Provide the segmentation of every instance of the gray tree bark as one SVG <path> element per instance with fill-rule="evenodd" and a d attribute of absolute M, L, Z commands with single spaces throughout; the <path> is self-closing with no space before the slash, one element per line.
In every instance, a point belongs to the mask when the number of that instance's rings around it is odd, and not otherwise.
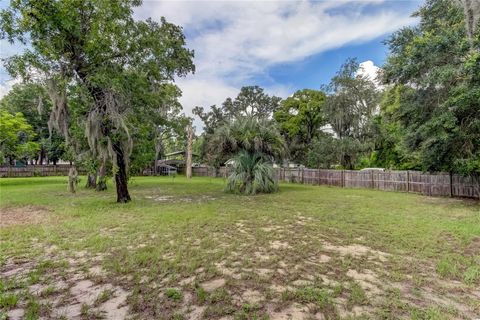
<path fill-rule="evenodd" d="M 69 169 L 68 182 L 68 189 L 71 193 L 75 193 L 78 182 L 78 173 L 75 166 L 73 166 Z"/>
<path fill-rule="evenodd" d="M 189 124 L 187 128 L 187 143 L 186 162 L 186 175 L 187 179 L 193 178 L 192 177 L 192 155 L 193 135 L 193 129 L 191 124 Z"/>

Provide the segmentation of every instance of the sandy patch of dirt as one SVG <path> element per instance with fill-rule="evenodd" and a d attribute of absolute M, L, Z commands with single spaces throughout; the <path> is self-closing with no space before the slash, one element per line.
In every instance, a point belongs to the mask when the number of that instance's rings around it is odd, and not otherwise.
<path fill-rule="evenodd" d="M 263 300 L 264 300 L 265 297 L 258 291 L 257 290 L 253 290 L 247 289 L 242 295 L 242 300 L 247 302 L 251 304 L 256 304 Z"/>
<path fill-rule="evenodd" d="M 222 278 L 218 278 L 204 283 L 202 284 L 201 285 L 204 290 L 208 292 L 211 292 L 222 287 L 226 284 L 226 280 Z"/>
<path fill-rule="evenodd" d="M 241 278 L 241 274 L 236 271 L 238 270 L 225 267 L 225 262 L 221 262 L 219 263 L 215 263 L 215 267 L 224 275 L 231 277 L 235 279 L 239 279 Z"/>
<path fill-rule="evenodd" d="M 309 313 L 307 307 L 299 305 L 300 304 L 294 304 L 278 312 L 275 312 L 272 310 L 269 312 L 271 320 L 301 320 L 306 319 L 309 317 Z"/>
<path fill-rule="evenodd" d="M 53 306 L 52 314 L 57 317 L 66 317 L 70 319 L 78 318 L 81 314 L 82 304 L 88 305 L 92 309 L 90 310 L 98 312 L 106 319 L 125 319 L 128 313 L 128 307 L 126 303 L 128 292 L 119 287 L 108 284 L 97 285 L 93 282 L 89 280 L 79 280 L 73 284 L 65 298 L 67 303 L 57 306 Z M 103 297 L 104 293 L 109 293 Z M 98 300 L 101 296 L 102 300 Z"/>
<path fill-rule="evenodd" d="M 253 271 L 255 271 L 255 273 L 262 277 L 267 277 L 271 275 L 273 271 L 272 269 L 262 268 L 257 268 Z"/>
<path fill-rule="evenodd" d="M 88 269 L 89 273 L 89 274 L 95 277 L 96 276 L 102 276 L 106 275 L 106 271 L 100 266 L 94 266 Z"/>
<path fill-rule="evenodd" d="M 276 268 L 276 272 L 279 274 L 284 276 L 287 275 L 287 271 L 283 270 L 285 269 L 278 268 L 277 270 Z"/>
<path fill-rule="evenodd" d="M 294 290 L 293 287 L 280 285 L 276 284 L 274 284 L 270 286 L 269 289 L 275 292 L 280 293 L 286 292 L 287 290 L 291 291 Z"/>
<path fill-rule="evenodd" d="M 339 315 L 342 319 L 345 318 L 353 319 L 357 318 L 361 316 L 365 316 L 369 315 L 372 311 L 372 309 L 368 307 L 364 306 L 353 306 L 350 311 L 346 307 L 341 307 L 337 308 Z"/>
<path fill-rule="evenodd" d="M 338 285 L 338 282 L 334 280 L 331 279 L 325 275 L 323 275 L 323 274 L 319 276 L 323 283 L 327 285 L 328 286 L 333 286 L 331 287 Z"/>
<path fill-rule="evenodd" d="M 191 310 L 186 319 L 193 320 L 198 320 L 202 319 L 203 314 L 206 308 L 205 306 L 197 306 L 195 305 L 190 307 Z"/>
<path fill-rule="evenodd" d="M 99 308 L 100 311 L 102 311 L 103 315 L 106 319 L 125 319 L 128 313 L 128 307 L 125 303 L 128 296 L 128 292 L 120 288 L 115 289 L 114 297 L 108 300 L 102 304 Z"/>
<path fill-rule="evenodd" d="M 351 269 L 347 271 L 346 275 L 349 277 L 353 278 L 362 288 L 368 292 L 369 292 L 374 295 L 380 294 L 381 290 L 379 289 L 378 284 L 380 283 L 378 277 L 374 272 L 370 270 L 366 270 L 362 273 L 357 271 L 358 270 Z"/>
<path fill-rule="evenodd" d="M 266 253 L 258 251 L 254 252 L 255 259 L 256 258 L 261 261 L 268 261 L 271 257 Z"/>
<path fill-rule="evenodd" d="M 293 287 L 294 286 L 299 287 L 307 286 L 312 284 L 312 281 L 303 279 L 299 279 L 292 282 Z"/>
<path fill-rule="evenodd" d="M 14 263 L 10 263 L 3 267 L 1 268 L 0 275 L 3 279 L 4 278 L 14 277 L 28 273 L 33 267 L 33 263 L 24 263 L 19 265 Z"/>
<path fill-rule="evenodd" d="M 334 245 L 326 242 L 323 244 L 323 248 L 329 251 L 338 252 L 341 256 L 345 256 L 349 255 L 354 257 L 365 256 L 371 256 L 383 262 L 388 261 L 390 254 L 367 247 L 359 244 L 355 244 L 344 246 L 340 246 Z"/>
<path fill-rule="evenodd" d="M 276 250 L 281 249 L 287 249 L 291 248 L 291 247 L 288 242 L 284 242 L 276 240 L 269 243 L 271 248 Z"/>
<path fill-rule="evenodd" d="M 25 312 L 25 310 L 20 308 L 19 309 L 15 309 L 11 310 L 7 313 L 7 318 L 13 320 L 18 320 L 23 319 Z"/>
<path fill-rule="evenodd" d="M 269 233 L 270 232 L 282 232 L 284 230 L 282 226 L 268 226 L 266 227 L 261 227 L 260 229 L 265 232 Z"/>
<path fill-rule="evenodd" d="M 180 282 L 179 280 L 179 285 L 182 286 L 186 286 L 191 284 L 195 281 L 196 277 L 197 276 L 192 276 L 181 280 Z"/>
<path fill-rule="evenodd" d="M 5 227 L 18 225 L 39 224 L 50 222 L 50 217 L 49 212 L 46 208 L 38 206 L 23 206 L 25 207 L 11 208 L 0 208 L 0 227 Z"/>
<path fill-rule="evenodd" d="M 320 255 L 311 257 L 305 262 L 316 265 L 328 263 L 332 258 L 329 256 L 324 254 L 320 254 Z"/>
<path fill-rule="evenodd" d="M 464 251 L 466 254 L 473 255 L 480 255 L 480 237 L 477 237 L 473 239 L 472 240 L 469 244 L 465 249 Z"/>

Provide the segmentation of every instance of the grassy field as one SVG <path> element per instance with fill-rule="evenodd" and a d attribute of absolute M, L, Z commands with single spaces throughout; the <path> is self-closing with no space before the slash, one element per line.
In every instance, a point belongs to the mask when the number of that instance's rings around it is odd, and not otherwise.
<path fill-rule="evenodd" d="M 223 179 L 197 178 L 137 177 L 130 180 L 133 203 L 116 205 L 113 187 L 103 194 L 83 189 L 73 196 L 66 191 L 66 177 L 5 179 L 0 180 L 1 239 L 0 250 L 0 319 L 11 318 L 95 319 L 99 318 L 170 319 L 423 319 L 480 318 L 480 203 L 473 201 L 427 197 L 401 193 L 283 184 L 280 193 L 247 197 L 223 193 Z"/>

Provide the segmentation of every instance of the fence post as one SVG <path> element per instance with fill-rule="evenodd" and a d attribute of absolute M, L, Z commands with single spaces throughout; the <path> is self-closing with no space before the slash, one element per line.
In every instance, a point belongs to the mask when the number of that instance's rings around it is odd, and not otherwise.
<path fill-rule="evenodd" d="M 342 179 L 341 184 L 342 188 L 345 187 L 345 170 L 342 170 L 341 173 L 341 181 Z"/>
<path fill-rule="evenodd" d="M 320 179 L 321 181 L 320 174 L 320 169 L 317 169 L 318 179 L 318 184 L 320 187 Z"/>
<path fill-rule="evenodd" d="M 374 172 L 375 171 L 371 170 L 371 181 L 372 189 L 374 189 Z"/>
<path fill-rule="evenodd" d="M 410 191 L 410 174 L 408 169 L 407 171 L 407 193 L 411 192 Z"/>
<path fill-rule="evenodd" d="M 302 168 L 301 173 L 301 183 L 304 184 L 304 168 Z"/>
<path fill-rule="evenodd" d="M 453 175 L 451 171 L 450 170 L 449 176 L 450 192 L 450 197 L 453 197 Z"/>

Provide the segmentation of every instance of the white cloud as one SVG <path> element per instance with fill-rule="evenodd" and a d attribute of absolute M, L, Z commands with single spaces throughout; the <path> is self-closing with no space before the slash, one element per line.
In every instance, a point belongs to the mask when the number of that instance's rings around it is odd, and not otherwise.
<path fill-rule="evenodd" d="M 0 83 L 0 99 L 2 99 L 10 90 L 15 84 L 20 83 L 20 80 L 18 79 L 12 79 L 14 80 L 10 80 L 3 82 L 5 83 Z"/>
<path fill-rule="evenodd" d="M 381 69 L 381 68 L 375 65 L 373 61 L 369 60 L 362 62 L 359 64 L 359 68 L 357 72 L 359 75 L 363 75 L 370 79 L 372 81 L 379 87 L 381 87 L 380 82 L 378 79 L 378 74 Z"/>
<path fill-rule="evenodd" d="M 242 85 L 254 85 L 256 80 L 268 78 L 268 69 L 280 63 L 290 63 L 302 60 L 310 56 L 349 44 L 365 42 L 414 22 L 408 13 L 381 6 L 385 1 L 374 0 L 370 1 L 256 1 L 145 1 L 143 6 L 136 11 L 136 17 L 143 19 L 151 16 L 156 20 L 163 16 L 169 21 L 183 26 L 187 37 L 187 45 L 195 51 L 196 74 L 178 81 L 184 95 L 182 101 L 187 112 L 195 105 L 208 106 L 221 103 L 227 96 L 235 96 Z M 291 89 L 269 81 L 270 85 L 265 88 L 268 93 L 285 97 L 291 94 Z M 373 74 L 376 68 L 371 61 L 365 61 L 362 66 L 368 74 Z M 364 10 L 367 5 L 376 10 Z"/>

